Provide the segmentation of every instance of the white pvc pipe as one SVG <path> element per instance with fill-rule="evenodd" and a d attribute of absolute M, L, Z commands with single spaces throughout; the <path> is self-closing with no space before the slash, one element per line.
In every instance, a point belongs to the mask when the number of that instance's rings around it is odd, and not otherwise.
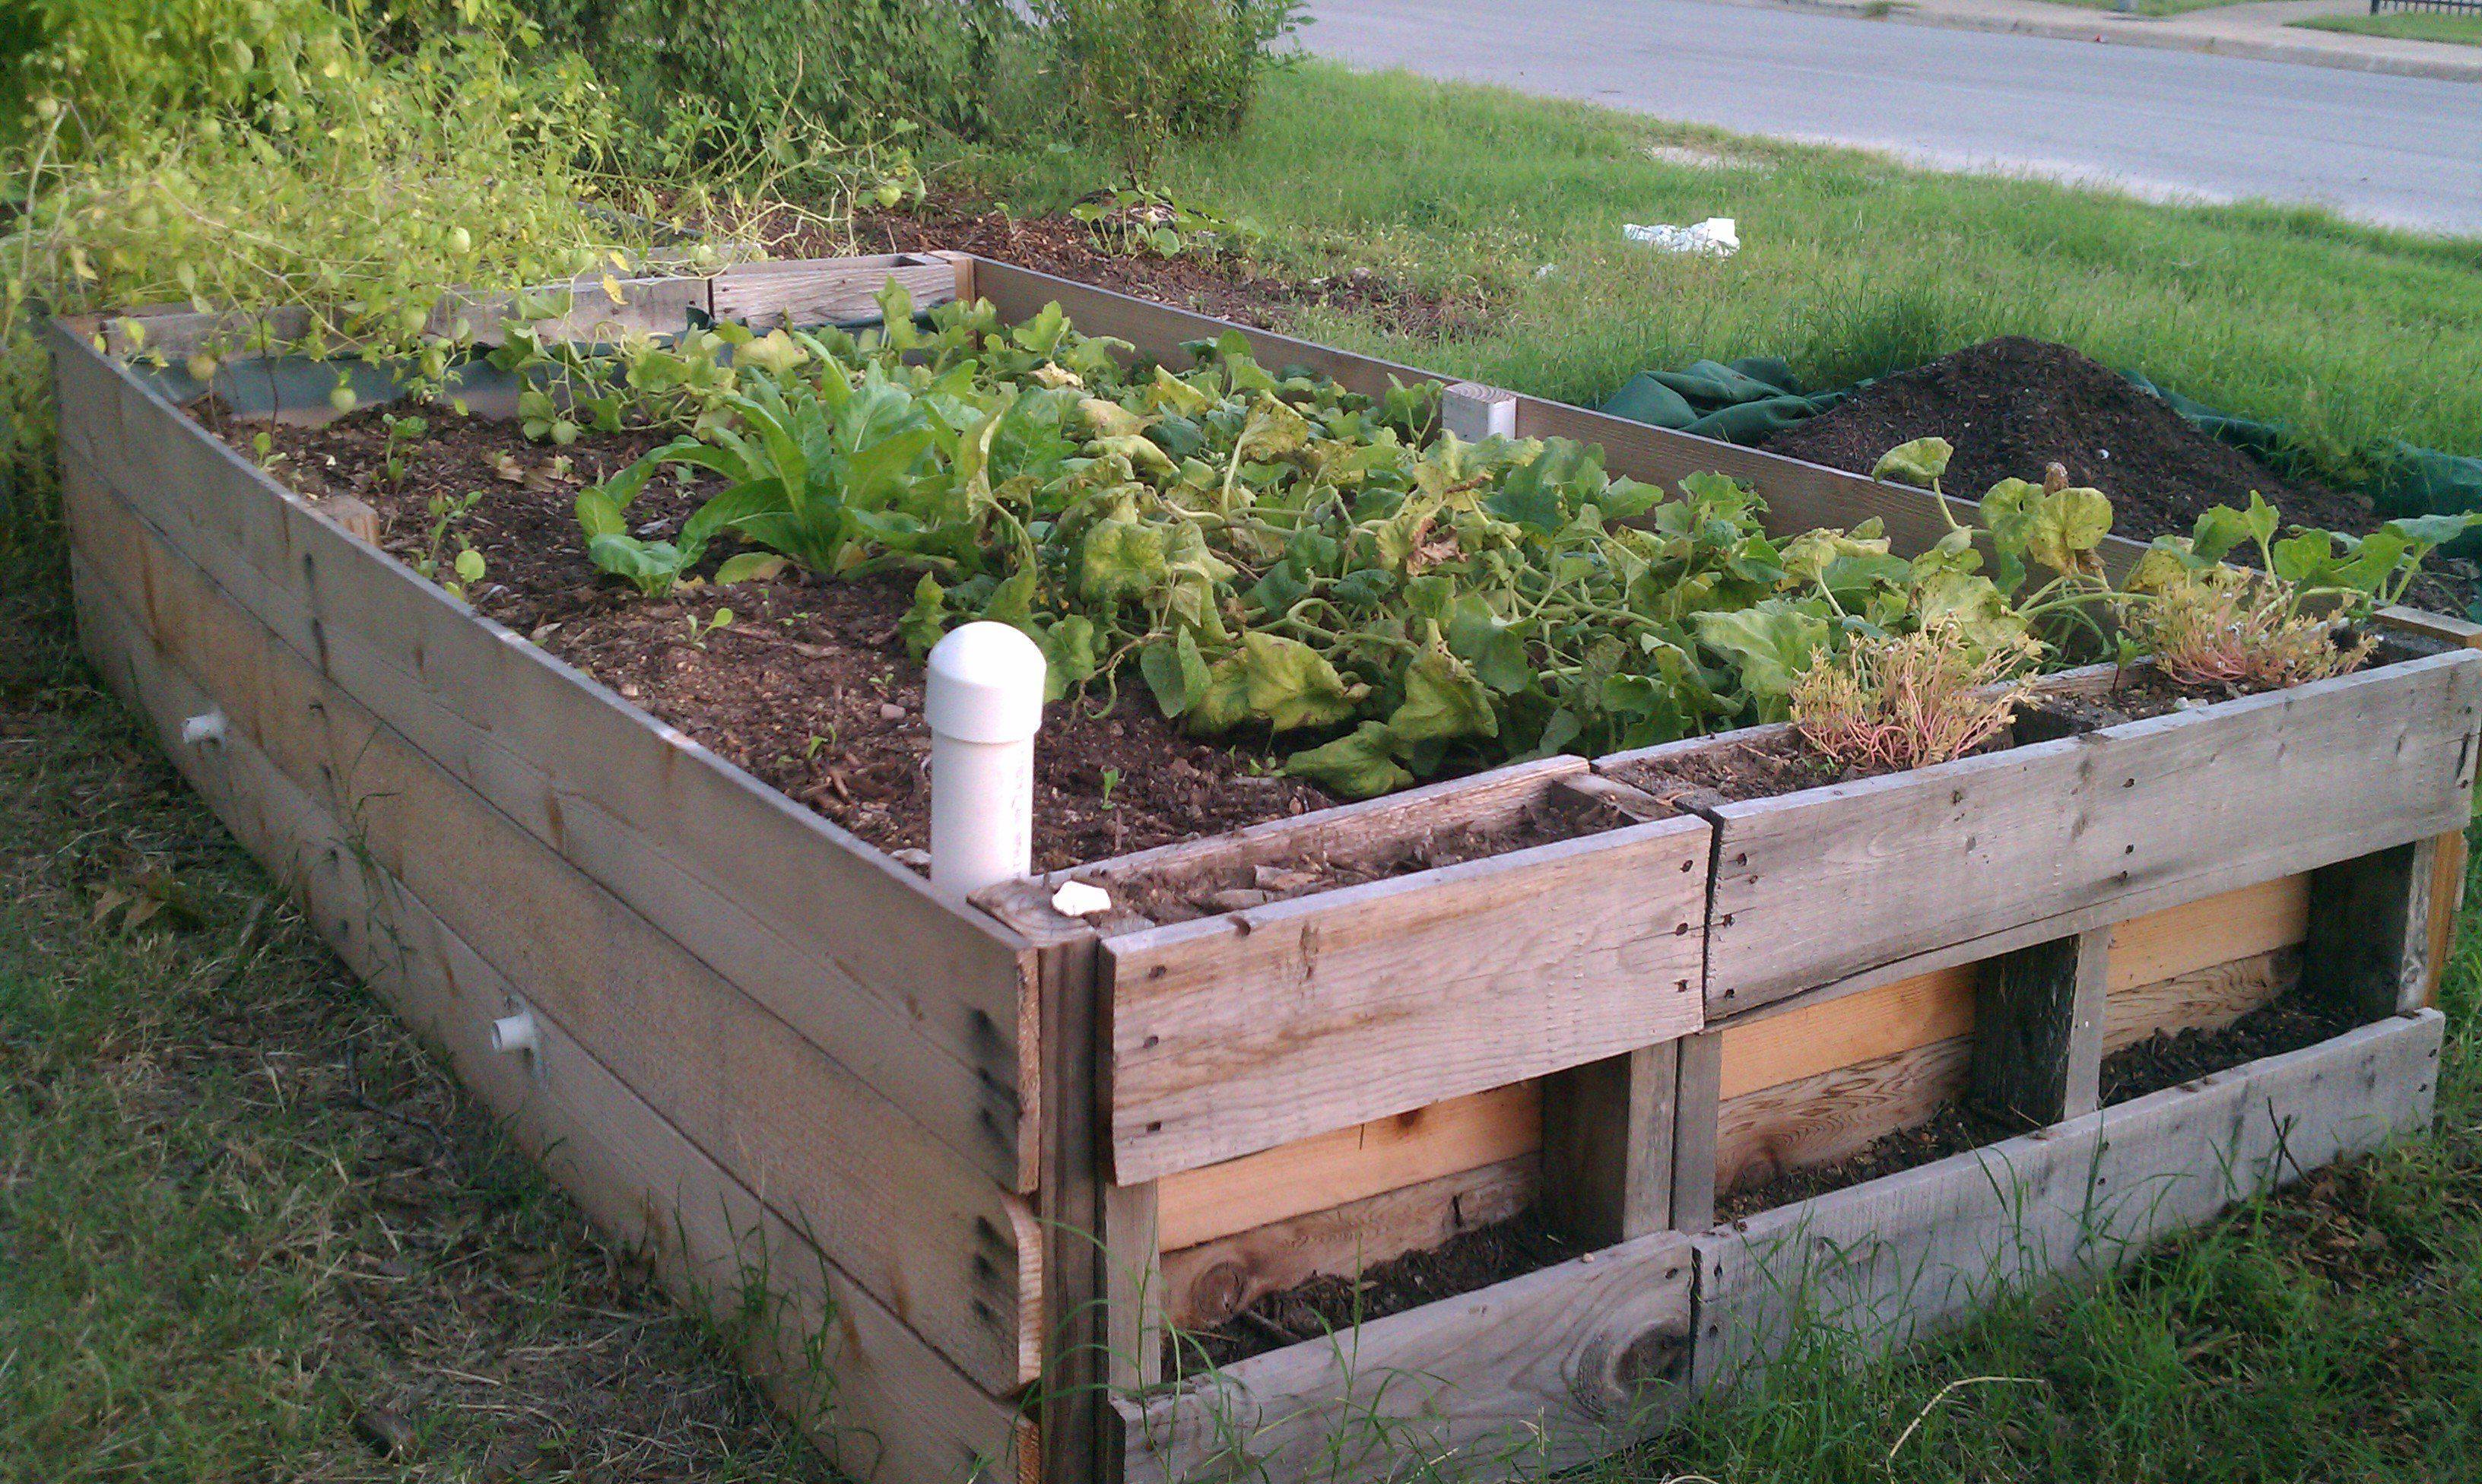
<path fill-rule="evenodd" d="M 925 716 L 933 735 L 931 873 L 934 884 L 967 893 L 1030 874 L 1035 736 L 1041 725 L 1046 664 L 1040 648 L 1022 632 L 998 622 L 979 621 L 962 626 L 941 639 L 929 656 Z"/>
<path fill-rule="evenodd" d="M 489 1046 L 494 1053 L 513 1054 L 535 1051 L 538 1047 L 538 1026 L 530 1009 L 520 1008 L 515 1014 L 494 1020 L 489 1031 Z"/>
<path fill-rule="evenodd" d="M 220 743 L 224 740 L 227 730 L 227 718 L 221 710 L 212 710 L 184 719 L 180 735 L 181 742 L 186 745 L 195 746 L 212 742 Z"/>

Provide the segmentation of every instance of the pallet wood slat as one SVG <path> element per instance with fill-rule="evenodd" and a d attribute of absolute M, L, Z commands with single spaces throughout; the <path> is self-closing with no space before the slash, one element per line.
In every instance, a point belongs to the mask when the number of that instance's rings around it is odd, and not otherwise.
<path fill-rule="evenodd" d="M 1850 1336 L 1871 1352 L 1907 1342 L 1953 1324 L 2004 1290 L 2128 1261 L 2156 1237 L 2210 1218 L 2231 1203 L 2428 1124 L 2443 1022 L 2435 1011 L 2419 1011 L 2026 1135 L 1774 1211 L 1695 1239 L 1700 1271 L 1699 1387 L 1726 1387 L 1753 1380 L 1803 1313 Z"/>
<path fill-rule="evenodd" d="M 99 604 L 120 606 L 150 651 L 198 668 L 236 732 L 251 740 L 298 787 L 354 825 L 357 848 L 406 885 L 674 1125 L 790 1217 L 814 1223 L 823 1245 L 994 1392 L 1025 1380 L 1017 1253 L 1001 1190 L 800 1037 L 444 773 L 253 625 L 194 568 L 156 549 L 140 580 L 79 556 Z M 822 1143 L 811 1133 L 822 1119 L 852 1137 Z M 134 639 L 122 648 L 125 663 L 142 659 Z M 100 511 L 89 503 L 82 541 Z"/>
<path fill-rule="evenodd" d="M 887 281 L 895 281 L 907 291 L 917 312 L 957 297 L 957 273 L 951 263 L 925 255 L 894 254 L 859 259 L 773 261 L 725 269 L 708 280 L 711 311 L 716 320 L 739 321 L 761 332 L 775 328 L 844 325 L 878 317 L 878 298 Z"/>
<path fill-rule="evenodd" d="M 1124 1484 L 1194 1484 L 1257 1478 L 1318 1478 L 1338 1484 L 1401 1477 L 1407 1458 L 1422 1458 L 1439 1471 L 1484 1477 L 1543 1472 L 1597 1456 L 1655 1430 L 1686 1405 L 1692 1334 L 1690 1243 L 1678 1234 L 1662 1233 L 1418 1310 L 1371 1321 L 1333 1341 L 1310 1341 L 1236 1364 L 1170 1393 L 1145 1397 L 1114 1396 Z"/>
<path fill-rule="evenodd" d="M 2296 944 L 2201 969 L 2149 984 L 2112 991 L 2106 998 L 2102 1048 L 2106 1056 L 2160 1031 L 2176 1032 L 2189 1028 L 2218 1029 L 2273 1001 L 2299 981 L 2301 954 Z"/>
<path fill-rule="evenodd" d="M 1966 944 L 2188 882 L 2187 898 L 2290 874 L 2461 826 L 2470 810 L 2476 712 L 2482 709 L 2482 655 L 2458 651 L 1894 775 L 1717 807 L 1717 871 L 1708 931 L 1708 1013 L 1721 1018 L 1951 945 Z M 2201 795 L 2193 783 L 2207 768 L 2227 785 Z"/>
<path fill-rule="evenodd" d="M 2421 1007 L 2430 997 L 2431 974 L 2428 956 L 2432 935 L 2430 898 L 2439 846 L 2437 838 L 2425 838 L 2337 863 L 2314 873 L 2302 956 L 2301 988 L 2306 995 L 2365 1020 Z"/>
<path fill-rule="evenodd" d="M 1977 1005 L 1971 1067 L 1972 1098 L 1988 1112 L 2024 1129 L 2041 1128 L 2094 1111 L 2098 1107 L 2104 1030 L 2108 929 L 2094 929 L 1983 961 L 1977 976 Z"/>
<path fill-rule="evenodd" d="M 1018 1125 L 1020 947 L 986 919 L 521 639 L 488 622 L 325 521 L 310 505 L 272 484 L 219 442 L 195 435 L 171 408 L 79 348 L 58 349 L 65 396 L 89 412 L 108 394 L 111 417 L 81 418 L 94 434 L 63 451 L 68 482 L 108 483 L 298 652 L 509 815 L 807 1032 L 870 1074 L 876 1086 L 1019 1189 L 1031 1185 L 1031 1145 Z"/>
<path fill-rule="evenodd" d="M 1542 1091 L 1536 1082 L 1520 1082 L 1429 1105 L 1233 1159 L 1175 1173 L 1156 1181 L 1160 1237 L 1167 1250 L 1181 1248 L 1386 1191 L 1533 1154 L 1542 1143 Z"/>
<path fill-rule="evenodd" d="M 2115 924 L 2108 948 L 2108 988 L 2115 995 L 2299 944 L 2307 934 L 2310 876 L 2301 872 Z"/>
<path fill-rule="evenodd" d="M 1670 1227 L 1678 1054 L 1677 1039 L 1551 1074 L 1543 1080 L 1542 1181 L 1545 1216 L 1574 1242 L 1599 1248 Z"/>
<path fill-rule="evenodd" d="M 745 1263 L 770 1254 L 794 1313 L 771 1337 L 755 1369 L 776 1390 L 816 1387 L 803 1353 L 805 1336 L 823 1334 L 842 1410 L 817 1436 L 849 1468 L 881 1467 L 880 1477 L 941 1484 L 990 1474 L 980 1463 L 1006 1456 L 1012 1410 L 982 1392 L 796 1230 L 716 1164 L 582 1047 L 541 1002 L 530 998 L 544 1043 L 533 1065 L 483 1050 L 488 1023 L 521 1001 L 515 986 L 366 852 L 358 828 L 341 823 L 243 735 L 229 735 L 213 754 L 179 743 L 180 721 L 219 701 L 153 649 L 153 640 L 99 581 L 82 567 L 76 575 L 83 637 L 97 669 L 220 817 L 304 905 L 311 923 L 354 968 L 453 1061 L 463 1080 L 610 1232 L 644 1241 L 673 1291 L 689 1303 L 736 1302 Z"/>
<path fill-rule="evenodd" d="M 1756 1188 L 1785 1172 L 1834 1163 L 1855 1155 L 1882 1136 L 1923 1122 L 1970 1087 L 1974 1037 L 1968 1035 L 1935 1042 L 1744 1095 L 1722 1104 L 1717 1110 L 1712 1181 L 1718 1193 Z M 1681 1179 L 1695 1179 L 1695 1170 L 1683 1169 Z"/>
<path fill-rule="evenodd" d="M 1112 976 L 1113 1157 L 1120 1181 L 1151 1179 L 1667 1040 L 1700 1025 L 1699 967 L 1707 826 L 1685 817 L 1640 825 L 1105 940 Z"/>
<path fill-rule="evenodd" d="M 1536 1156 L 1524 1155 L 1315 1210 L 1163 1253 L 1160 1270 L 1168 1322 L 1185 1329 L 1214 1328 L 1260 1298 L 1323 1275 L 1353 1277 L 1370 1266 L 1405 1253 L 1435 1248 L 1454 1236 L 1518 1214 L 1534 1198 L 1541 1183 Z"/>

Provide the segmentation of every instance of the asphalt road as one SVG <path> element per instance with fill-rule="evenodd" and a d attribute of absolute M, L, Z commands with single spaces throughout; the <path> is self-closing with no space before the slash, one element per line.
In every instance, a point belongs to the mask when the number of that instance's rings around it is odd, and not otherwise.
<path fill-rule="evenodd" d="M 1776 138 L 1867 146 L 1925 164 L 2108 183 L 2151 197 L 2216 201 L 2249 198 L 2325 204 L 2351 218 L 2439 232 L 2482 235 L 2482 85 L 1999 33 L 1942 29 L 1701 0 L 1314 0 L 1306 46 L 1360 67 L 1401 66 L 1428 76 L 1482 82 Z"/>

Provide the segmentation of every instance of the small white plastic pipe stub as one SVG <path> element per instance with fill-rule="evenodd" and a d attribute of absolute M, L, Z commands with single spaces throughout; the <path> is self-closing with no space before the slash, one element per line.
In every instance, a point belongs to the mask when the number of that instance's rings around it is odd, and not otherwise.
<path fill-rule="evenodd" d="M 538 1049 L 538 1027 L 531 1010 L 520 1008 L 514 1014 L 494 1020 L 489 1031 L 489 1045 L 493 1052 L 503 1054 L 533 1052 Z"/>
<path fill-rule="evenodd" d="M 185 745 L 194 746 L 222 742 L 225 739 L 228 719 L 221 710 L 212 710 L 184 719 L 179 737 Z"/>
<path fill-rule="evenodd" d="M 1010 625 L 979 620 L 963 626 L 943 638 L 929 656 L 925 717 L 933 734 L 931 878 L 937 886 L 967 893 L 1030 873 L 1035 736 L 1041 726 L 1046 662 L 1033 639 Z"/>

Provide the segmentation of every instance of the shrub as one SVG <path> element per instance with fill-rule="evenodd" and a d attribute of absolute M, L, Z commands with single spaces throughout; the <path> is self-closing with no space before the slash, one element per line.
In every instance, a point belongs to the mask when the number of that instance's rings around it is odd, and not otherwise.
<path fill-rule="evenodd" d="M 1279 60 L 1274 45 L 1299 26 L 1300 0 L 1034 0 L 1034 12 L 1073 117 L 1093 135 L 1115 142 L 1133 173 L 1145 174 L 1174 140 L 1211 136 L 1233 129 L 1245 118 L 1263 72 Z"/>

